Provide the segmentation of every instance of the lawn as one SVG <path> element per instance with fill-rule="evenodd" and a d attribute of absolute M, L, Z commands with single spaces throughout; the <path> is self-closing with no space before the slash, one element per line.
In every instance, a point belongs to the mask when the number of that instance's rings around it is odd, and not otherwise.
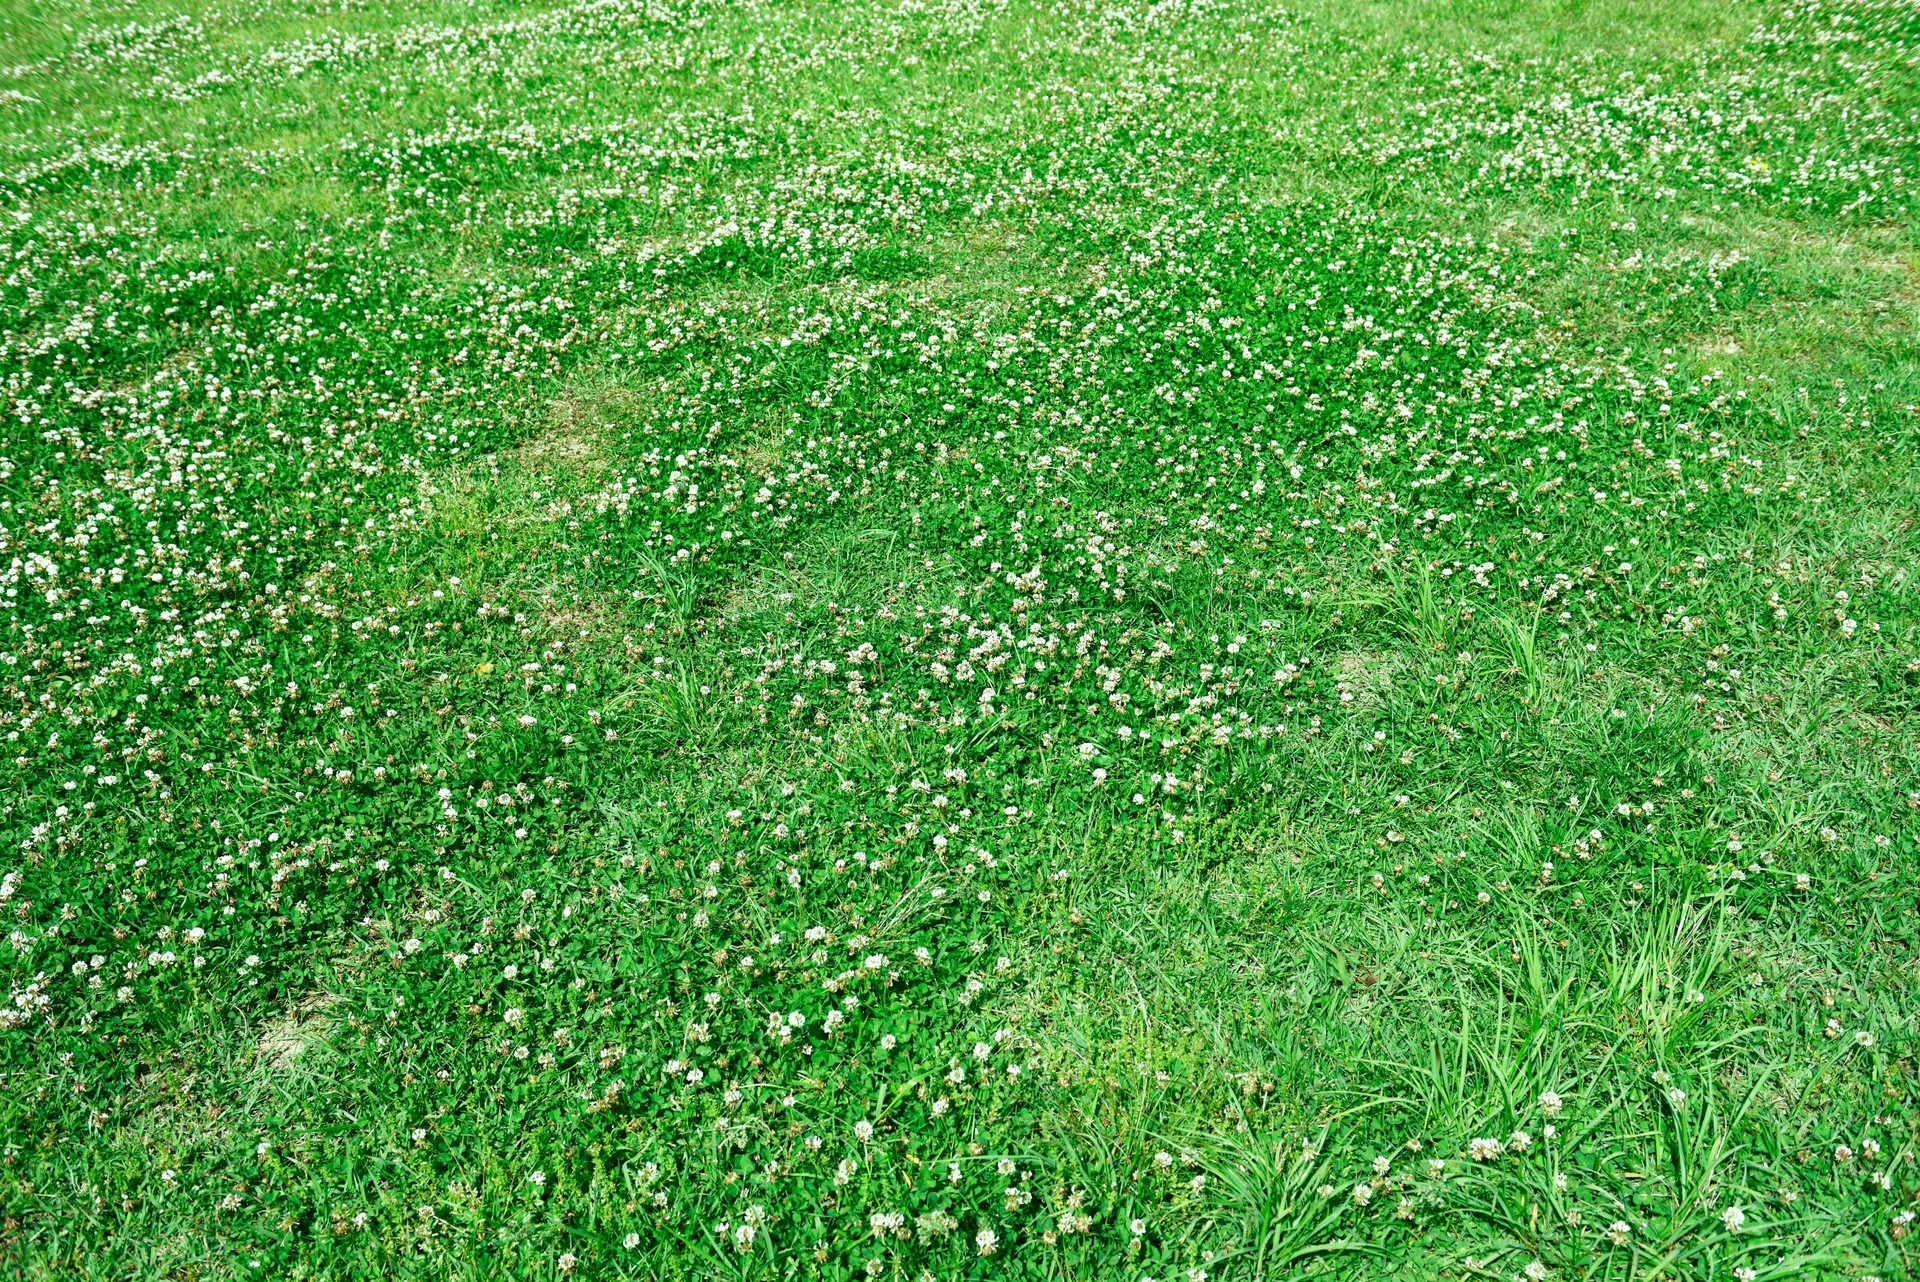
<path fill-rule="evenodd" d="M 0 1022 L 0 1270 L 20 1279 L 1067 1279 L 1168 1282 L 1294 1277 L 1723 1282 L 1912 1277 L 1920 1162 L 1920 8 L 1911 0 L 1160 0 L 252 0 L 13 0 L 0 6 L 0 911 L 9 934 Z"/>

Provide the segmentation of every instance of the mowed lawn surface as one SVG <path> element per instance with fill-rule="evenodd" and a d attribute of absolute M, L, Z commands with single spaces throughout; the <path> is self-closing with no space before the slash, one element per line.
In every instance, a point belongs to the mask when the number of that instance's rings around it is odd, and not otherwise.
<path fill-rule="evenodd" d="M 1916 1207 L 1920 696 L 1920 9 L 1908 0 L 1768 4 L 931 0 L 471 0 L 52 1 L 0 7 L 0 916 L 0 1269 L 18 1278 L 1224 1279 L 1266 1277 L 1726 1280 L 1910 1277 Z"/>

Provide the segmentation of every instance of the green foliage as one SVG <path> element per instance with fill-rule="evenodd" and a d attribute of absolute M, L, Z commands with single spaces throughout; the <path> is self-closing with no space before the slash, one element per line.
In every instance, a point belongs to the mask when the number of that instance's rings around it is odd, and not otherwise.
<path fill-rule="evenodd" d="M 0 1262 L 20 1277 L 1251 1278 L 1325 1276 L 1649 1279 L 1906 1276 L 1915 1209 L 1916 692 L 1915 13 L 1895 0 L 1752 7 L 1318 5 L 1290 12 L 1230 0 L 717 4 L 701 0 L 276 0 L 244 10 L 89 0 L 0 15 L 0 541 L 6 1007 L 0 1009 Z"/>

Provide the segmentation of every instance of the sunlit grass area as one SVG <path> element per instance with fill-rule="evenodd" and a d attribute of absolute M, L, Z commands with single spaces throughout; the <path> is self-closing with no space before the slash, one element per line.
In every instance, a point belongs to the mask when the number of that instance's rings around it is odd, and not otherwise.
<path fill-rule="evenodd" d="M 249 9 L 139 0 L 0 7 L 0 707 L 6 1005 L 0 1012 L 0 1265 L 20 1278 L 1247 1279 L 1896 1279 L 1913 1273 L 1920 886 L 1920 366 L 1920 10 L 1911 3 L 1164 3 L 263 0 Z"/>

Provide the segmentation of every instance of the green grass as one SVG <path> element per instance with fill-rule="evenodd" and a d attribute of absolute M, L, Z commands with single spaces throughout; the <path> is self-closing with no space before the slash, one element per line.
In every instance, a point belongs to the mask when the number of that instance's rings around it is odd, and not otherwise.
<path fill-rule="evenodd" d="M 1914 1270 L 1920 765 L 1920 363 L 1920 10 L 1894 0 L 1782 5 L 1093 3 L 285 2 L 221 9 L 130 0 L 0 11 L 0 720 L 8 1008 L 0 1020 L 0 1264 L 20 1278 L 1235 1278 L 1894 1279 Z"/>

